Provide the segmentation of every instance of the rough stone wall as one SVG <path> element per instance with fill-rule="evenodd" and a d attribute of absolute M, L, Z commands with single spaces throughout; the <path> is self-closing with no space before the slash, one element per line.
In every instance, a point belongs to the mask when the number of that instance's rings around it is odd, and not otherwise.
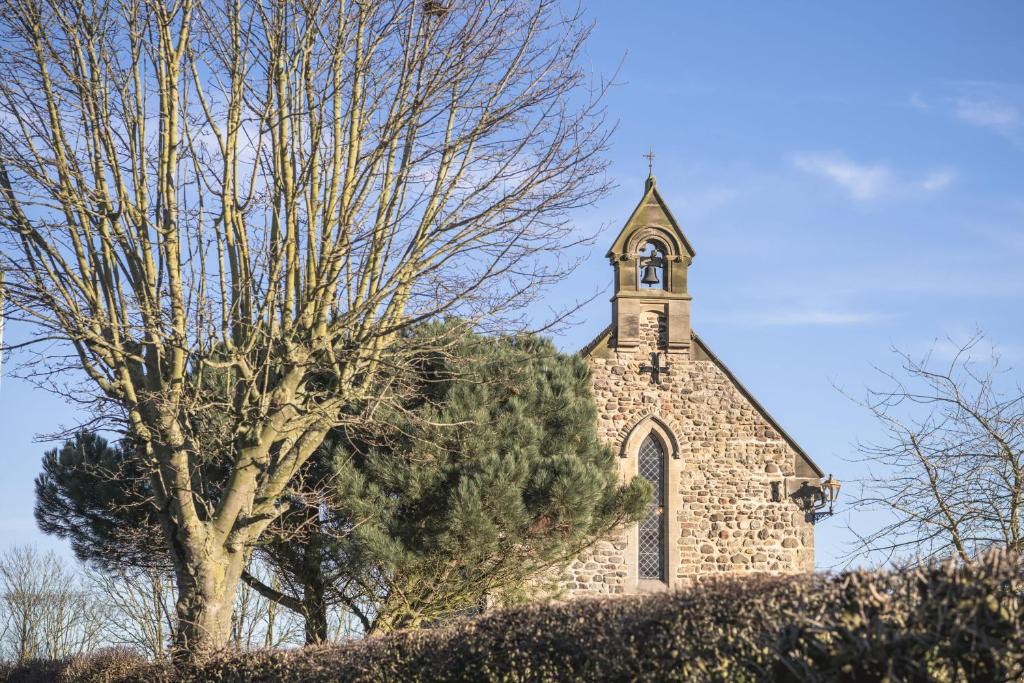
<path fill-rule="evenodd" d="M 661 345 L 664 331 L 660 316 L 650 312 L 641 319 L 641 343 L 637 348 L 619 351 L 603 342 L 589 356 L 594 394 L 599 414 L 599 433 L 621 456 L 618 461 L 624 480 L 636 474 L 636 427 L 647 435 L 652 416 L 674 435 L 678 449 L 674 456 L 667 453 L 668 584 L 678 586 L 717 574 L 780 573 L 811 571 L 814 567 L 813 527 L 792 499 L 772 502 L 772 483 L 793 475 L 796 455 L 791 447 L 712 360 L 691 360 L 686 353 L 661 354 L 671 367 L 658 385 L 639 369 Z M 569 594 L 628 593 L 662 589 L 665 583 L 636 580 L 636 524 L 601 542 L 570 564 L 563 584 Z"/>

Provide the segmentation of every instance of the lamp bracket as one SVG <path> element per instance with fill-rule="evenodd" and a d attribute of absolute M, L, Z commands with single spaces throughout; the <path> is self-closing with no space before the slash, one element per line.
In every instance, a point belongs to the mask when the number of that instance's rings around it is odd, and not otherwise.
<path fill-rule="evenodd" d="M 821 521 L 830 517 L 834 514 L 832 510 L 813 512 L 809 513 L 811 523 L 816 524 Z"/>

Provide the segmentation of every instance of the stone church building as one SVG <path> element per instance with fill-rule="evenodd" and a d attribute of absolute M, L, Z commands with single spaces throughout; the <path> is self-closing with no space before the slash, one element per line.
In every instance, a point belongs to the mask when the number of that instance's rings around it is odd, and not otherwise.
<path fill-rule="evenodd" d="M 822 472 L 691 328 L 691 298 L 687 285 L 687 270 L 696 253 L 649 177 L 643 197 L 607 253 L 615 275 L 610 325 L 580 352 L 589 362 L 601 436 L 614 448 L 624 481 L 640 474 L 654 486 L 655 499 L 644 519 L 590 549 L 571 564 L 563 584 L 568 594 L 624 594 L 661 590 L 720 574 L 804 572 L 814 570 L 814 514 L 806 508 L 807 493 L 817 493 Z"/>

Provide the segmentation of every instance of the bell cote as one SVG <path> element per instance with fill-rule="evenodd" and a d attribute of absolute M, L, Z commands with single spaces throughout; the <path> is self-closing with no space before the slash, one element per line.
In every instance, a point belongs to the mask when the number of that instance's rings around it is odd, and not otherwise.
<path fill-rule="evenodd" d="M 615 345 L 620 348 L 636 347 L 640 342 L 640 321 L 644 313 L 654 312 L 663 317 L 666 327 L 661 344 L 663 351 L 689 355 L 691 334 L 690 323 L 690 296 L 687 290 L 687 271 L 695 253 L 657 189 L 654 176 L 648 176 L 644 194 L 606 255 L 614 269 L 615 281 L 612 309 Z"/>

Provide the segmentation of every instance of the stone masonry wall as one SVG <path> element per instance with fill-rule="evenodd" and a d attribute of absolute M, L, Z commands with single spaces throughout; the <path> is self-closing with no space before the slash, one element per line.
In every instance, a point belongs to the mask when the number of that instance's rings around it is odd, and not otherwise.
<path fill-rule="evenodd" d="M 691 360 L 686 353 L 661 354 L 672 368 L 658 385 L 639 369 L 661 345 L 663 331 L 659 316 L 648 312 L 641 321 L 641 345 L 621 352 L 603 342 L 590 353 L 593 390 L 599 413 L 599 433 L 622 456 L 624 443 L 636 444 L 651 431 L 652 420 L 659 420 L 664 432 L 671 432 L 678 446 L 677 457 L 667 454 L 668 584 L 677 586 L 718 574 L 811 572 L 814 567 L 814 528 L 791 499 L 772 502 L 772 483 L 793 475 L 796 453 L 712 360 Z M 563 584 L 568 594 L 609 594 L 642 592 L 666 587 L 664 583 L 636 580 L 636 524 L 601 542 L 574 561 L 568 569 Z M 636 448 L 631 446 L 618 461 L 624 480 L 636 475 Z"/>

